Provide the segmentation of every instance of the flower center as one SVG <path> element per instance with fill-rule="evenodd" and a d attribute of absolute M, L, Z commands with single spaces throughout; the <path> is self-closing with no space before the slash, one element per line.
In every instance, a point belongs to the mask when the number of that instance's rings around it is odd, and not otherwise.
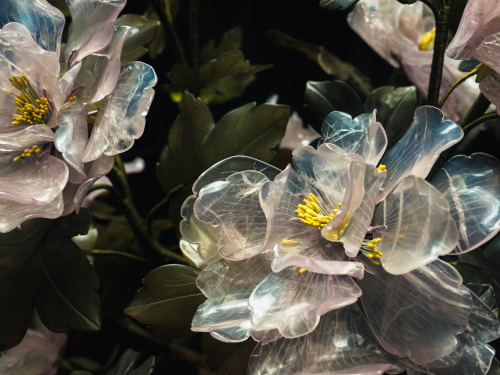
<path fill-rule="evenodd" d="M 9 78 L 12 85 L 22 93 L 16 95 L 17 113 L 13 114 L 13 118 L 12 125 L 18 125 L 22 123 L 35 124 L 46 124 L 50 117 L 51 112 L 49 109 L 49 104 L 48 99 L 44 97 L 40 97 L 33 87 L 29 82 L 23 73 L 20 77 L 14 76 Z"/>
<path fill-rule="evenodd" d="M 419 44 L 419 50 L 425 51 L 429 50 L 433 50 L 434 45 L 435 35 L 436 28 L 434 27 L 433 29 L 426 33 L 424 35 Z"/>
<path fill-rule="evenodd" d="M 378 260 L 383 254 L 384 253 L 380 252 L 376 246 L 381 240 L 381 238 L 375 238 L 369 241 L 367 240 L 364 240 L 360 250 L 364 255 L 370 259 L 372 263 L 376 265 L 380 265 L 380 262 Z"/>
<path fill-rule="evenodd" d="M 301 222 L 307 225 L 316 227 L 320 231 L 335 215 L 338 211 L 338 209 L 334 209 L 332 213 L 328 215 L 319 205 L 318 200 L 311 192 L 308 196 L 309 200 L 303 199 L 304 205 L 300 203 L 295 211 L 300 219 L 301 217 Z M 341 203 L 339 203 L 338 207 L 341 208 Z"/>
<path fill-rule="evenodd" d="M 31 149 L 25 149 L 23 153 L 20 155 L 13 158 L 13 161 L 16 162 L 23 158 L 31 156 L 34 153 L 38 153 L 42 150 L 37 145 L 33 145 Z"/>

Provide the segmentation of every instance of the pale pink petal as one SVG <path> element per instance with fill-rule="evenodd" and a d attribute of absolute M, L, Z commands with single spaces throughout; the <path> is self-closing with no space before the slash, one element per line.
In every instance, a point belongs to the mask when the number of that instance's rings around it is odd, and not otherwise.
<path fill-rule="evenodd" d="M 64 162 L 46 153 L 38 159 L 37 154 L 31 156 L 20 160 L 16 162 L 11 161 L 8 165 L 3 168 L 3 174 L 0 180 L 0 199 L 8 199 L 18 203 L 27 204 L 34 203 L 40 205 L 45 205 L 51 202 L 59 196 L 68 180 L 68 167 Z"/>
<path fill-rule="evenodd" d="M 51 129 L 44 125 L 33 125 L 31 126 L 18 128 L 13 126 L 11 126 L 8 132 L 6 131 L 0 133 L 0 154 L 2 154 L 1 158 L 6 163 L 10 161 L 16 156 L 21 154 L 26 148 L 30 148 L 34 145 L 38 145 L 42 149 L 42 145 L 53 142 L 54 134 Z M 8 153 L 14 153 L 11 155 L 5 155 Z"/>
<path fill-rule="evenodd" d="M 497 107 L 497 113 L 500 108 L 500 76 L 497 72 L 493 72 L 486 77 L 480 82 L 479 87 L 481 91 L 488 100 Z"/>
<path fill-rule="evenodd" d="M 61 41 L 61 36 L 65 22 L 65 18 L 61 11 L 48 3 L 46 0 L 2 0 L 2 11 L 0 15 L 0 28 L 10 22 L 15 22 L 22 23 L 29 31 L 32 37 L 40 47 L 50 52 L 55 52 L 56 56 L 59 56 Z"/>
<path fill-rule="evenodd" d="M 114 155 L 126 151 L 132 147 L 134 140 L 139 138 L 143 134 L 145 123 L 145 118 L 154 94 L 152 87 L 156 84 L 157 78 L 153 68 L 146 64 L 139 62 L 133 62 L 124 67 L 115 88 L 99 112 L 84 156 L 82 161 L 86 162 L 94 160 L 103 154 L 108 155 Z"/>
<path fill-rule="evenodd" d="M 407 176 L 413 176 L 425 178 L 442 151 L 443 151 L 455 144 L 462 139 L 463 135 L 462 129 L 450 120 L 444 120 L 442 112 L 437 108 L 429 106 L 424 106 L 418 108 L 415 112 L 414 120 L 402 139 L 392 148 L 386 154 L 380 162 L 387 167 L 388 176 L 384 182 L 381 193 L 378 199 L 380 201 L 391 191 L 398 185 L 401 180 Z"/>
<path fill-rule="evenodd" d="M 414 363 L 425 364 L 440 358 L 451 353 L 457 346 L 457 335 L 465 330 L 472 305 L 472 301 L 469 291 L 461 285 L 462 279 L 459 273 L 450 265 L 440 260 L 435 261 L 404 275 L 392 275 L 386 272 L 379 266 L 374 266 L 371 274 L 367 272 L 364 278 L 358 282 L 363 291 L 361 299 L 367 317 L 373 332 L 385 350 L 393 354 L 403 357 L 408 356 Z"/>
<path fill-rule="evenodd" d="M 325 143 L 330 143 L 338 146 L 348 153 L 354 153 L 362 156 L 368 164 L 377 165 L 387 145 L 387 137 L 384 129 L 380 123 L 376 121 L 375 111 L 371 114 L 364 114 L 360 115 L 353 120 L 350 115 L 342 112 L 334 112 L 330 113 L 323 123 L 322 130 L 324 137 L 320 140 L 320 144 Z"/>
<path fill-rule="evenodd" d="M 183 238 L 181 238 L 179 242 L 179 247 L 183 255 L 188 261 L 190 265 L 195 267 L 199 269 L 206 267 L 206 263 L 199 257 L 197 249 L 198 245 L 190 242 Z"/>
<path fill-rule="evenodd" d="M 85 57 L 104 48 L 110 41 L 115 30 L 114 23 L 118 15 L 125 5 L 126 0 L 68 0 L 67 3 L 71 13 L 72 19 L 72 30 L 67 43 L 65 57 L 71 67 L 74 63 L 81 60 Z"/>
<path fill-rule="evenodd" d="M 387 371 L 394 368 L 377 342 L 358 307 L 354 304 L 325 314 L 314 331 L 307 335 L 296 339 L 280 339 L 274 342 L 260 342 L 254 350 L 250 359 L 248 374 L 275 375 L 315 374 L 334 375 L 382 375 Z"/>
<path fill-rule="evenodd" d="M 259 191 L 261 187 L 269 179 L 258 171 L 245 171 L 233 174 L 224 181 L 217 181 L 202 188 L 196 201 L 194 209 L 195 214 L 198 219 L 211 225 L 219 227 L 220 233 L 220 239 L 218 245 L 220 255 L 229 260 L 239 260 L 251 257 L 261 252 L 266 230 L 266 218 L 260 206 L 259 199 Z"/>
<path fill-rule="evenodd" d="M 403 180 L 396 190 L 389 195 L 375 211 L 374 224 L 385 228 L 374 232 L 374 238 L 381 238 L 381 242 L 376 245 L 379 251 L 383 253 L 380 259 L 385 270 L 392 274 L 399 275 L 409 272 L 435 260 L 438 256 L 448 254 L 456 247 L 458 239 L 457 229 L 449 211 L 450 209 L 448 202 L 443 195 L 425 180 L 413 176 L 409 176 Z"/>
<path fill-rule="evenodd" d="M 290 117 L 287 125 L 285 133 L 280 143 L 279 147 L 292 150 L 301 146 L 305 146 L 310 144 L 314 140 L 322 136 L 318 133 L 309 125 L 305 128 L 304 128 L 302 120 L 295 111 Z M 272 104 L 277 104 L 277 101 Z"/>
<path fill-rule="evenodd" d="M 62 194 L 59 195 L 49 203 L 44 205 L 30 204 L 23 204 L 4 199 L 0 199 L 0 212 L 5 213 L 0 216 L 0 233 L 9 232 L 17 227 L 26 220 L 36 218 L 45 218 L 54 219 L 59 217 L 62 215 L 64 206 L 63 201 Z"/>
<path fill-rule="evenodd" d="M 450 206 L 450 212 L 458 230 L 458 246 L 454 249 L 453 254 L 460 254 L 474 249 L 490 239 L 497 234 L 500 229 L 500 164 L 497 159 L 489 155 L 481 153 L 475 153 L 469 157 L 462 155 L 451 158 L 433 178 L 432 183 L 446 198 Z"/>
<path fill-rule="evenodd" d="M 254 328 L 259 331 L 277 329 L 282 336 L 288 338 L 296 338 L 312 332 L 318 324 L 321 316 L 328 312 L 354 303 L 362 293 L 351 277 L 342 275 L 327 275 L 310 272 L 301 273 L 297 268 L 289 268 L 277 273 L 271 273 L 255 288 L 249 299 L 249 306 L 251 310 L 250 320 Z"/>
<path fill-rule="evenodd" d="M 76 64 L 61 77 L 58 81 L 54 89 L 53 96 L 54 104 L 57 110 L 60 110 L 64 104 L 68 101 L 68 99 L 71 95 L 72 89 L 74 88 L 74 84 L 82 66 L 81 62 Z"/>
<path fill-rule="evenodd" d="M 86 178 L 82 157 L 88 142 L 88 126 L 87 121 L 88 105 L 83 103 L 68 103 L 59 110 L 58 119 L 58 128 L 55 133 L 54 138 L 54 144 L 58 151 L 61 152 L 64 159 L 68 164 L 70 168 L 69 183 L 81 183 Z"/>

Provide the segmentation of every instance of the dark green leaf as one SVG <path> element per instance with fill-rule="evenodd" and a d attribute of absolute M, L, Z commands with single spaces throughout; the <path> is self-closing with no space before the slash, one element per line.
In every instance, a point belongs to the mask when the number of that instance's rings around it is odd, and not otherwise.
<path fill-rule="evenodd" d="M 320 2 L 320 6 L 326 9 L 336 11 L 340 11 L 348 9 L 350 7 L 358 2 L 360 0 L 321 0 Z"/>
<path fill-rule="evenodd" d="M 332 111 L 339 111 L 349 113 L 353 118 L 364 112 L 363 104 L 358 94 L 351 86 L 340 80 L 328 81 L 315 82 L 311 81 L 307 82 L 305 96 L 305 101 L 308 111 L 309 122 L 315 129 L 319 131 L 324 120 Z"/>
<path fill-rule="evenodd" d="M 249 103 L 226 114 L 215 124 L 210 110 L 202 100 L 196 99 L 189 93 L 185 93 L 181 106 L 180 114 L 169 131 L 168 144 L 162 152 L 157 170 L 158 176 L 163 187 L 167 191 L 178 185 L 187 185 L 191 183 L 204 171 L 217 162 L 227 157 L 239 154 L 250 156 L 269 162 L 275 155 L 274 149 L 279 143 L 284 133 L 290 112 L 289 107 L 281 105 L 265 104 L 257 106 L 253 103 Z"/>
<path fill-rule="evenodd" d="M 99 299 L 95 291 L 98 287 L 98 280 L 86 257 L 79 248 L 71 239 L 74 235 L 87 233 L 90 216 L 87 211 L 81 210 L 79 215 L 74 213 L 56 220 L 36 219 L 25 222 L 22 227 L 0 236 L 0 274 L 3 280 L 0 286 L 0 300 L 6 308 L 0 309 L 0 350 L 4 350 L 17 344 L 24 336 L 34 309 L 38 312 L 41 320 L 51 331 L 64 332 L 70 329 L 95 330 L 100 329 Z"/>
<path fill-rule="evenodd" d="M 417 89 L 413 86 L 395 88 L 391 86 L 383 86 L 373 91 L 367 98 L 365 104 L 365 112 L 371 112 L 375 109 L 377 109 L 376 119 L 384 126 L 388 139 L 388 144 L 387 148 L 389 149 L 401 139 L 413 120 L 414 112 L 418 105 Z"/>
<path fill-rule="evenodd" d="M 143 280 L 144 287 L 139 290 L 130 304 L 124 312 L 135 319 L 140 323 L 151 328 L 154 333 L 163 338 L 184 338 L 193 335 L 190 329 L 192 319 L 199 305 L 206 299 L 196 285 L 196 279 L 200 270 L 191 267 L 180 265 L 164 265 L 148 273 Z"/>
<path fill-rule="evenodd" d="M 459 70 L 463 72 L 469 72 L 476 68 L 480 63 L 479 61 L 473 58 L 472 59 L 461 61 L 459 65 Z"/>
<path fill-rule="evenodd" d="M 159 27 L 151 42 L 148 44 L 149 56 L 152 59 L 162 54 L 165 48 L 167 39 L 166 34 L 163 27 Z M 160 21 L 157 14 L 152 6 L 148 6 L 144 15 L 150 20 L 153 21 Z M 178 5 L 178 1 L 173 1 L 174 4 Z"/>
<path fill-rule="evenodd" d="M 224 53 L 239 50 L 242 45 L 242 28 L 238 26 L 232 29 L 231 29 L 224 34 L 218 46 L 215 48 L 215 41 L 211 40 L 205 44 L 202 48 L 200 52 L 200 63 L 203 64 L 207 63 L 209 60 L 214 59 Z"/>
<path fill-rule="evenodd" d="M 136 368 L 135 368 L 141 354 L 131 349 L 127 349 L 123 354 L 118 362 L 106 375 L 149 375 L 153 371 L 153 367 L 155 363 L 154 357 L 149 357 L 143 364 Z"/>
<path fill-rule="evenodd" d="M 48 0 L 49 3 L 60 10 L 64 15 L 64 16 L 68 17 L 71 15 L 68 7 L 66 4 L 65 0 Z"/>
<path fill-rule="evenodd" d="M 138 32 L 130 36 L 124 43 L 121 53 L 121 60 L 120 58 L 121 67 L 132 61 L 137 60 L 147 53 L 148 49 L 144 46 L 152 41 L 156 33 L 160 26 L 160 22 L 157 20 L 149 20 L 144 16 L 132 14 L 126 14 L 121 16 L 116 20 L 115 25 L 116 27 L 123 26 L 129 26 L 137 28 Z"/>
<path fill-rule="evenodd" d="M 201 343 L 203 352 L 206 354 L 209 367 L 218 375 L 225 375 L 229 374 L 234 375 L 246 375 L 250 356 L 257 344 L 254 340 L 250 339 L 239 343 L 225 343 L 215 339 L 208 334 L 203 334 Z"/>

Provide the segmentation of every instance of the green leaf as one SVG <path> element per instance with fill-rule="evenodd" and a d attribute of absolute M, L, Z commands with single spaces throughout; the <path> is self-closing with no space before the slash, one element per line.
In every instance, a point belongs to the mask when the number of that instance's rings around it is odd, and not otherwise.
<path fill-rule="evenodd" d="M 64 15 L 64 16 L 69 17 L 71 16 L 68 6 L 66 4 L 65 0 L 48 0 L 49 3 L 53 6 L 59 9 Z"/>
<path fill-rule="evenodd" d="M 149 358 L 139 366 L 135 368 L 138 360 L 141 354 L 131 349 L 127 349 L 120 358 L 119 362 L 105 375 L 148 375 L 152 373 L 155 362 L 155 358 L 153 356 Z"/>
<path fill-rule="evenodd" d="M 190 330 L 192 319 L 199 305 L 203 303 L 206 299 L 196 285 L 196 279 L 200 271 L 191 267 L 180 265 L 165 265 L 155 269 L 147 274 L 143 280 L 144 287 L 138 291 L 129 306 L 125 309 L 125 313 L 135 319 L 140 323 L 151 328 L 154 333 L 163 338 L 185 338 L 195 334 Z"/>
<path fill-rule="evenodd" d="M 121 53 L 121 66 L 123 66 L 130 62 L 137 60 L 147 53 L 148 49 L 144 46 L 152 41 L 160 26 L 160 22 L 157 20 L 149 20 L 144 16 L 132 14 L 126 14 L 121 16 L 116 20 L 115 25 L 116 27 L 123 26 L 129 26 L 137 28 L 138 32 L 130 36 L 124 43 Z"/>
<path fill-rule="evenodd" d="M 5 234 L 0 235 L 0 273 L 2 280 L 0 287 L 0 300 L 6 308 L 0 309 L 0 350 L 4 350 L 17 344 L 24 336 L 34 309 L 38 312 L 41 320 L 48 329 L 57 332 L 64 332 L 71 329 L 82 330 L 99 330 L 101 322 L 98 296 L 95 291 L 98 287 L 98 280 L 92 267 L 83 253 L 71 239 L 74 235 L 87 233 L 90 217 L 86 210 L 81 210 L 79 215 L 74 213 L 56 220 L 36 219 L 23 223 L 21 229 L 17 229 Z"/>
<path fill-rule="evenodd" d="M 167 146 L 162 151 L 157 169 L 157 173 L 163 188 L 167 191 L 178 185 L 189 185 L 204 171 L 217 162 L 227 157 L 239 154 L 250 156 L 268 162 L 274 157 L 276 148 L 284 134 L 290 113 L 289 107 L 282 105 L 264 104 L 256 106 L 255 103 L 250 103 L 229 112 L 215 123 L 209 108 L 201 99 L 195 99 L 190 93 L 185 93 L 181 105 L 180 114 L 170 129 Z"/>
<path fill-rule="evenodd" d="M 383 86 L 372 91 L 365 101 L 365 112 L 371 112 L 377 108 L 376 119 L 384 126 L 388 139 L 388 144 L 387 148 L 389 149 L 401 139 L 413 120 L 414 112 L 418 105 L 418 97 L 416 88 L 412 86 L 395 88 L 391 86 Z"/>
<path fill-rule="evenodd" d="M 207 355 L 207 363 L 212 370 L 218 375 L 224 375 L 228 374 L 235 375 L 246 375 L 250 356 L 257 343 L 251 339 L 238 343 L 225 343 L 215 339 L 208 334 L 203 334 L 201 342 L 203 352 Z"/>
<path fill-rule="evenodd" d="M 477 73 L 475 81 L 476 83 L 480 83 L 481 81 L 492 73 L 494 72 L 494 70 L 488 66 L 484 64 L 482 64 L 479 68 Z"/>
<path fill-rule="evenodd" d="M 209 60 L 217 58 L 220 55 L 227 52 L 235 51 L 240 49 L 242 45 L 242 28 L 238 26 L 233 28 L 228 31 L 223 35 L 219 44 L 216 48 L 215 45 L 215 41 L 211 40 L 205 44 L 202 48 L 200 52 L 200 60 L 201 64 L 206 64 Z"/>
<path fill-rule="evenodd" d="M 305 102 L 308 110 L 307 115 L 309 123 L 317 130 L 320 130 L 324 119 L 333 111 L 339 111 L 349 113 L 353 118 L 364 112 L 363 104 L 358 94 L 351 86 L 344 82 L 339 80 L 327 81 L 316 82 L 310 81 L 306 83 Z"/>

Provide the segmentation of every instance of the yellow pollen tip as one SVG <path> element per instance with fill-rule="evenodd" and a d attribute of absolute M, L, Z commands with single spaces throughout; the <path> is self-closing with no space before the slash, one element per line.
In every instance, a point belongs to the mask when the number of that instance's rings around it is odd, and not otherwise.
<path fill-rule="evenodd" d="M 298 244 L 298 241 L 285 239 L 282 239 L 279 243 L 286 246 L 287 245 L 294 245 Z"/>
<path fill-rule="evenodd" d="M 377 168 L 377 171 L 381 172 L 383 171 L 387 171 L 386 166 L 387 165 L 381 165 L 383 164 L 379 165 Z"/>
<path fill-rule="evenodd" d="M 73 103 L 75 102 L 77 98 L 76 96 L 71 96 L 73 97 L 68 98 L 68 102 Z"/>
<path fill-rule="evenodd" d="M 419 49 L 423 51 L 433 49 L 435 37 L 435 33 L 436 29 L 435 26 L 433 29 L 426 33 L 425 33 L 423 37 L 419 43 Z"/>
<path fill-rule="evenodd" d="M 380 262 L 373 260 L 372 259 L 372 263 L 376 265 L 380 265 Z"/>
<path fill-rule="evenodd" d="M 21 159 L 21 156 L 18 156 L 14 158 L 13 161 L 16 162 Z"/>
<path fill-rule="evenodd" d="M 317 202 L 317 199 L 315 195 L 311 193 L 310 194 L 309 192 L 308 197 L 310 200 L 311 201 L 315 203 Z"/>
<path fill-rule="evenodd" d="M 302 273 L 306 272 L 306 269 L 302 268 L 299 270 L 299 273 L 304 274 Z"/>

